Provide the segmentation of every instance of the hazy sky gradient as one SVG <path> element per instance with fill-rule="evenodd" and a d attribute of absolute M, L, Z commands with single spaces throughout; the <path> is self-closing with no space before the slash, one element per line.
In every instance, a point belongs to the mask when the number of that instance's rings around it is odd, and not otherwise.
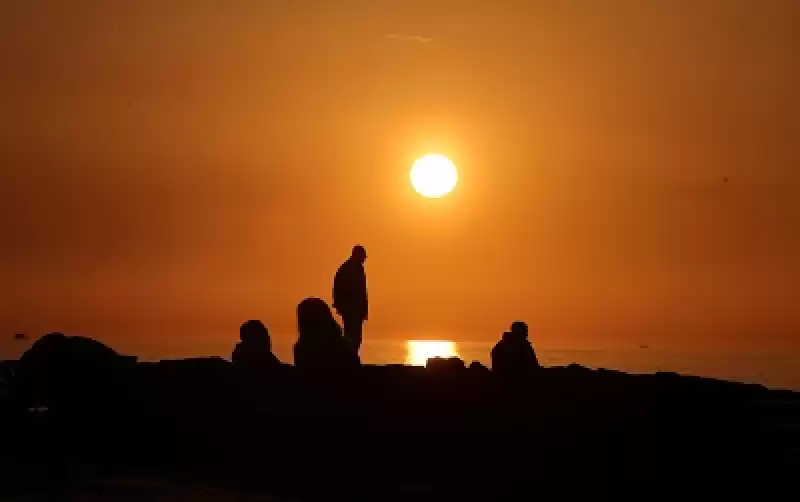
<path fill-rule="evenodd" d="M 85 333 L 115 343 L 126 337 L 232 336 L 243 319 L 262 318 L 274 332 L 294 333 L 294 306 L 306 295 L 329 299 L 332 274 L 356 241 L 367 246 L 371 311 L 366 337 L 451 333 L 470 339 L 495 339 L 514 318 L 528 320 L 537 343 L 562 347 L 618 345 L 800 346 L 800 125 L 800 3 L 790 0 L 622 1 L 310 0 L 262 1 L 140 0 L 135 2 L 11 0 L 0 7 L 0 355 L 7 351 L 13 331 Z M 424 201 L 411 190 L 407 173 L 414 159 L 431 150 L 447 155 L 460 167 L 461 182 L 451 198 Z"/>

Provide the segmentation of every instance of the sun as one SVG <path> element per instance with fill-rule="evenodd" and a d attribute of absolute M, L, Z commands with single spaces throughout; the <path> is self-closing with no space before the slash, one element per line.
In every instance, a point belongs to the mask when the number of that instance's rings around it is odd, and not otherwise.
<path fill-rule="evenodd" d="M 458 173 L 456 167 L 447 157 L 437 154 L 430 154 L 422 157 L 415 161 L 410 172 L 410 177 L 412 185 L 417 192 L 421 195 L 428 198 L 439 198 L 448 194 L 454 189 L 458 179 Z"/>
<path fill-rule="evenodd" d="M 407 340 L 407 353 L 406 364 L 421 366 L 425 366 L 429 358 L 438 357 L 446 358 L 459 356 L 458 354 L 455 342 L 451 341 L 417 340 Z"/>

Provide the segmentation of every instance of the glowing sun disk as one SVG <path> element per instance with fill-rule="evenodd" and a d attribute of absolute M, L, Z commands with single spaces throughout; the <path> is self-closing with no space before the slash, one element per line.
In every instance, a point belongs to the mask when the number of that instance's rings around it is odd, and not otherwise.
<path fill-rule="evenodd" d="M 411 183 L 414 188 L 420 195 L 430 198 L 439 198 L 451 192 L 454 188 L 458 180 L 458 173 L 456 167 L 449 159 L 442 155 L 434 154 L 429 154 L 418 159 L 413 165 L 410 172 Z"/>

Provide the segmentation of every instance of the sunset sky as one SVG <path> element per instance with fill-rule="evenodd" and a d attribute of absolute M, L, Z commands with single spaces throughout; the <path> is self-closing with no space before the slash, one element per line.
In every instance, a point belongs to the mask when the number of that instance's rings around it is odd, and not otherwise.
<path fill-rule="evenodd" d="M 237 0 L 37 1 L 9 0 L 0 6 L 0 357 L 11 350 L 13 332 L 58 331 L 93 336 L 112 344 L 166 337 L 187 340 L 233 337 L 244 319 L 261 318 L 276 336 L 295 336 L 294 306 L 307 295 L 330 299 L 332 274 L 357 242 L 367 247 L 371 313 L 364 336 L 375 339 L 415 335 L 495 341 L 514 318 L 528 321 L 535 344 L 563 347 L 638 345 L 717 347 L 800 348 L 800 2 L 789 0 L 620 1 L 510 0 Z M 409 185 L 409 170 L 415 159 L 431 151 L 446 155 L 459 167 L 459 184 L 452 194 L 439 200 L 422 199 Z"/>

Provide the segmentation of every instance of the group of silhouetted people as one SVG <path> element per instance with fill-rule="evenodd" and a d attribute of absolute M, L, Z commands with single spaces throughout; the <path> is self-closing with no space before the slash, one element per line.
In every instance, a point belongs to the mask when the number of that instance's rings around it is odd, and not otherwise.
<path fill-rule="evenodd" d="M 366 277 L 364 266 L 367 256 L 365 248 L 359 245 L 353 248 L 351 256 L 337 270 L 333 283 L 333 307 L 342 319 L 341 327 L 325 300 L 313 297 L 301 301 L 297 308 L 297 320 L 298 338 L 294 346 L 294 363 L 297 367 L 320 370 L 354 368 L 360 366 L 359 350 L 362 342 L 363 323 L 368 319 L 368 301 Z M 518 321 L 513 323 L 509 332 L 504 333 L 501 339 L 491 351 L 491 363 L 494 372 L 503 375 L 514 375 L 540 367 L 538 359 L 528 337 L 528 328 L 524 322 Z M 268 330 L 261 321 L 249 320 L 240 327 L 240 341 L 233 351 L 232 360 L 237 366 L 259 369 L 266 369 L 282 365 L 273 353 Z"/>
<path fill-rule="evenodd" d="M 297 319 L 298 339 L 294 347 L 294 362 L 297 367 L 320 369 L 336 369 L 356 367 L 360 365 L 359 351 L 362 341 L 363 322 L 368 318 L 368 307 L 366 277 L 364 265 L 367 255 L 363 246 L 357 245 L 353 249 L 350 257 L 337 270 L 333 283 L 333 306 L 342 318 L 343 329 L 338 323 L 327 303 L 318 297 L 306 298 L 297 306 Z M 270 368 L 281 364 L 272 352 L 269 331 L 259 320 L 249 320 L 240 327 L 240 340 L 232 355 L 232 361 L 239 366 L 254 368 Z"/>
<path fill-rule="evenodd" d="M 314 297 L 303 299 L 296 310 L 298 337 L 293 349 L 295 366 L 304 369 L 325 372 L 359 368 L 361 364 L 359 352 L 362 341 L 362 326 L 368 315 L 366 276 L 364 268 L 367 253 L 362 246 L 355 246 L 351 256 L 336 272 L 333 283 L 334 308 L 343 321 L 341 325 L 334 316 L 334 312 L 324 300 Z M 136 363 L 136 357 L 121 356 L 98 341 L 83 337 L 51 333 L 36 340 L 20 359 L 15 371 L 15 380 L 34 393 L 45 395 L 53 389 L 78 388 L 102 374 L 112 381 L 114 374 Z M 537 356 L 528 338 L 528 327 L 524 322 L 516 321 L 491 351 L 492 372 L 502 377 L 522 375 L 540 367 Z M 274 354 L 268 329 L 260 320 L 249 320 L 240 326 L 240 341 L 234 348 L 231 359 L 236 368 L 249 372 L 261 373 L 285 366 Z M 448 373 L 467 366 L 460 358 L 434 359 L 427 364 L 430 370 Z M 469 367 L 486 368 L 476 362 Z"/>

